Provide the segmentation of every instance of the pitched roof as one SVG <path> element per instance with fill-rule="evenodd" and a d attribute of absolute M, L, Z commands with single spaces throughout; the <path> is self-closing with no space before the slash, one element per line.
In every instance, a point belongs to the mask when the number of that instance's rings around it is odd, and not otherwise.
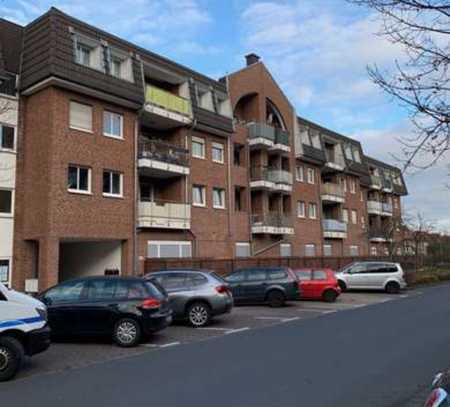
<path fill-rule="evenodd" d="M 15 74 L 19 74 L 20 63 L 20 59 L 22 48 L 22 43 L 23 27 L 4 19 L 0 18 L 0 59 L 4 60 L 0 64 L 0 69 L 3 67 L 5 71 Z"/>

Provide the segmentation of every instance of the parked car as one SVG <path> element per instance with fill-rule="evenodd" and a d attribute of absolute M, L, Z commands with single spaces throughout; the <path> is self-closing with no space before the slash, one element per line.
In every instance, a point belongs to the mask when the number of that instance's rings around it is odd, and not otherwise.
<path fill-rule="evenodd" d="M 27 295 L 8 289 L 0 283 L 0 382 L 12 379 L 17 373 L 22 365 L 24 356 L 32 356 L 47 350 L 50 345 L 50 330 L 47 324 L 47 314 L 45 305 L 41 302 Z"/>
<path fill-rule="evenodd" d="M 225 279 L 229 284 L 236 304 L 251 303 L 266 303 L 273 307 L 280 307 L 284 305 L 286 301 L 291 301 L 300 299 L 300 284 L 294 272 L 288 268 L 284 267 L 276 267 L 260 268 L 254 268 L 238 269 L 228 275 Z"/>
<path fill-rule="evenodd" d="M 328 302 L 335 302 L 341 292 L 341 289 L 338 284 L 334 271 L 330 269 L 300 269 L 294 271 L 300 282 L 301 292 L 301 299 L 311 299 L 322 300 Z"/>
<path fill-rule="evenodd" d="M 112 336 L 113 340 L 120 346 L 129 347 L 137 345 L 143 337 L 166 328 L 172 321 L 172 313 L 167 296 L 150 282 L 138 277 L 110 277 L 89 277 L 64 282 L 45 291 L 39 297 L 48 309 L 48 320 L 54 336 Z"/>
<path fill-rule="evenodd" d="M 192 327 L 202 327 L 207 325 L 210 321 L 212 317 L 231 312 L 233 305 L 233 297 L 227 283 L 220 277 L 211 271 L 203 270 L 167 270 L 150 273 L 146 275 L 147 279 L 157 284 L 161 285 L 168 295 L 171 307 L 174 313 L 174 318 L 178 320 L 187 320 Z"/>
<path fill-rule="evenodd" d="M 388 293 L 393 294 L 398 293 L 407 286 L 406 282 L 404 278 L 404 273 L 400 264 L 391 262 L 355 262 L 343 268 L 340 272 L 336 273 L 336 277 L 339 285 L 343 291 L 350 289 L 371 289 L 384 290 Z"/>

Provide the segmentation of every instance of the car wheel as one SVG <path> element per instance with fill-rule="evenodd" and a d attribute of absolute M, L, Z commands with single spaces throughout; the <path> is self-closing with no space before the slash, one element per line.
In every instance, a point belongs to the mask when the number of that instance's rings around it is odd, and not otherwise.
<path fill-rule="evenodd" d="M 326 290 L 323 294 L 322 297 L 325 302 L 331 303 L 336 301 L 338 295 L 336 292 L 336 291 L 329 289 L 330 290 Z"/>
<path fill-rule="evenodd" d="M 344 281 L 340 280 L 338 280 L 338 284 L 342 291 L 343 292 L 347 290 L 347 287 Z"/>
<path fill-rule="evenodd" d="M 281 291 L 277 290 L 273 290 L 268 293 L 267 297 L 267 301 L 270 307 L 280 307 L 284 306 L 285 302 L 285 297 L 283 293 Z"/>
<path fill-rule="evenodd" d="M 210 308 L 206 303 L 202 302 L 196 302 L 188 306 L 187 312 L 187 316 L 189 324 L 193 327 L 197 328 L 206 326 L 210 322 L 211 316 L 211 312 Z"/>
<path fill-rule="evenodd" d="M 400 285 L 396 282 L 390 282 L 386 285 L 385 290 L 388 294 L 398 294 L 400 291 Z"/>
<path fill-rule="evenodd" d="M 133 319 L 129 318 L 125 318 L 118 321 L 115 326 L 113 336 L 114 342 L 118 345 L 122 347 L 131 347 L 135 346 L 140 342 L 141 336 L 141 328 L 138 322 Z"/>
<path fill-rule="evenodd" d="M 10 337 L 0 337 L 0 382 L 9 380 L 13 378 L 16 374 L 20 368 L 22 364 L 24 356 L 24 350 L 22 345 L 17 339 Z"/>

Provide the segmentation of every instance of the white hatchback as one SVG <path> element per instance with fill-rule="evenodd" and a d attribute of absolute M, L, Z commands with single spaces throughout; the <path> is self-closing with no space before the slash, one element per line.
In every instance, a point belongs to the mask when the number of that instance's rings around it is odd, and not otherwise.
<path fill-rule="evenodd" d="M 350 289 L 367 289 L 384 290 L 388 293 L 395 294 L 407 286 L 402 268 L 399 263 L 381 262 L 355 262 L 343 268 L 340 272 L 336 273 L 336 277 L 340 286 L 343 291 Z"/>

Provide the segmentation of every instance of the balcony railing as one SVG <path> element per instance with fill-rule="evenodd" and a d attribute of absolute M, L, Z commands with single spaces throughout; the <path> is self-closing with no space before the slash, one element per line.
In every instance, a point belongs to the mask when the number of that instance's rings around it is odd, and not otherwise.
<path fill-rule="evenodd" d="M 181 114 L 185 116 L 192 117 L 191 102 L 187 99 L 178 96 L 152 85 L 147 85 L 145 99 L 146 103 L 150 103 L 157 106 L 170 111 Z"/>
<path fill-rule="evenodd" d="M 251 181 L 266 181 L 278 184 L 283 184 L 292 185 L 293 181 L 293 176 L 289 171 L 268 167 L 261 166 L 257 167 L 251 167 Z"/>
<path fill-rule="evenodd" d="M 163 162 L 182 166 L 189 166 L 189 151 L 183 148 L 167 143 L 159 141 L 151 140 L 141 140 L 139 143 L 139 158 L 145 158 Z"/>
<path fill-rule="evenodd" d="M 381 177 L 375 175 L 371 175 L 370 177 L 371 181 L 371 186 L 379 188 L 381 188 L 382 184 L 382 182 Z"/>
<path fill-rule="evenodd" d="M 329 232 L 337 232 L 346 233 L 347 231 L 347 224 L 344 222 L 338 220 L 332 219 L 324 219 L 322 223 L 323 223 L 323 227 L 324 231 Z"/>
<path fill-rule="evenodd" d="M 345 160 L 342 153 L 338 150 L 338 147 L 335 147 L 334 151 L 326 150 L 325 149 L 327 164 L 329 165 L 336 166 L 341 168 L 345 168 Z"/>
<path fill-rule="evenodd" d="M 272 142 L 273 144 L 275 141 L 275 128 L 266 124 L 262 123 L 252 123 L 249 127 L 249 139 L 262 138 Z"/>
<path fill-rule="evenodd" d="M 288 228 L 292 227 L 292 222 L 290 216 L 276 212 L 270 212 L 266 214 L 256 214 L 252 215 L 252 225 L 257 226 L 265 226 L 281 228 Z"/>
<path fill-rule="evenodd" d="M 385 178 L 383 181 L 383 189 L 390 191 L 393 189 L 393 184 L 391 180 Z"/>
<path fill-rule="evenodd" d="M 392 213 L 393 211 L 393 207 L 391 203 L 382 203 L 382 211 L 388 213 Z"/>
<path fill-rule="evenodd" d="M 176 229 L 190 229 L 191 211 L 191 206 L 186 203 L 175 202 L 159 200 L 142 200 L 139 203 L 139 216 L 138 218 L 140 227 L 150 227 Z"/>
<path fill-rule="evenodd" d="M 288 146 L 289 146 L 289 133 L 284 130 L 277 128 L 275 130 L 275 144 L 282 144 Z"/>
<path fill-rule="evenodd" d="M 326 195 L 333 196 L 340 198 L 345 198 L 345 193 L 344 189 L 341 185 L 333 183 L 328 182 L 322 184 L 321 191 L 322 195 Z"/>
<path fill-rule="evenodd" d="M 373 201 L 369 200 L 367 203 L 367 208 L 369 213 L 374 213 L 382 212 L 383 210 L 382 203 L 378 201 Z"/>
<path fill-rule="evenodd" d="M 374 226 L 370 227 L 369 226 L 368 236 L 369 234 L 369 239 L 388 240 L 389 240 L 389 232 L 381 227 L 377 227 Z"/>

